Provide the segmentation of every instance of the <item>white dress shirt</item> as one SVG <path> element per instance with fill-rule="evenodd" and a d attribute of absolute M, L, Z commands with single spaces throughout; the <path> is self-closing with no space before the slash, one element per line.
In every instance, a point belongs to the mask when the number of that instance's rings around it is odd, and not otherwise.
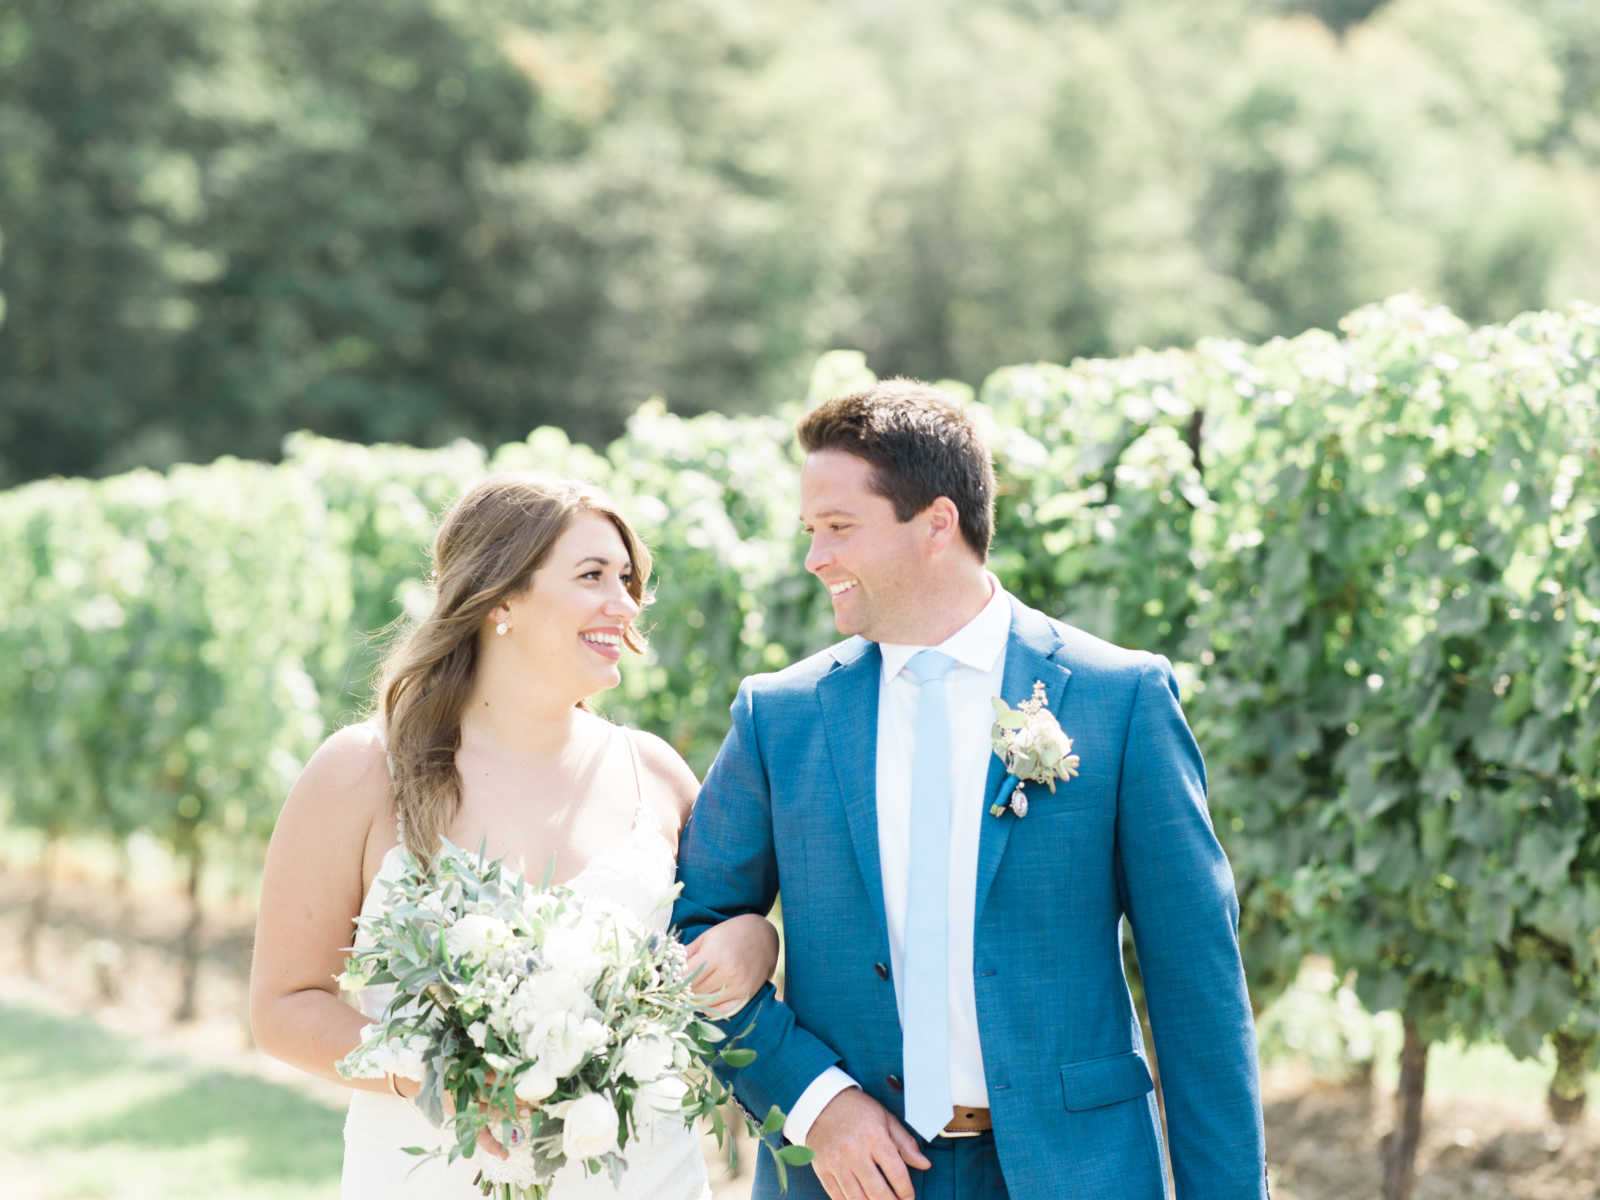
<path fill-rule="evenodd" d="M 936 647 L 882 643 L 876 756 L 876 796 L 880 867 L 897 1007 L 903 1024 L 906 1000 L 899 990 L 904 977 L 906 910 L 909 876 L 911 777 L 918 686 L 902 669 L 918 651 L 934 648 L 957 663 L 946 676 L 952 808 L 948 868 L 948 986 L 951 1098 L 957 1107 L 988 1107 L 987 1090 L 981 1054 L 973 979 L 975 900 L 978 845 L 985 808 L 984 791 L 992 749 L 990 731 L 994 720 L 993 697 L 1000 696 L 1011 613 L 1008 595 L 990 575 L 991 598 L 982 610 L 957 632 Z M 786 1118 L 784 1135 L 802 1146 L 816 1117 L 837 1094 L 857 1082 L 835 1066 L 808 1085 Z"/>

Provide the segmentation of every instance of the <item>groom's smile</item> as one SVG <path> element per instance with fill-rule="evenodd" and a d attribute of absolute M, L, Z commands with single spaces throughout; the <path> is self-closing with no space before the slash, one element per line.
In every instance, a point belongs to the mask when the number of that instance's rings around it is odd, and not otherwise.
<path fill-rule="evenodd" d="M 891 501 L 877 489 L 874 466 L 858 456 L 840 450 L 822 450 L 809 454 L 801 471 L 801 520 L 812 541 L 804 564 L 827 588 L 838 631 L 880 641 L 907 640 L 915 635 L 917 609 L 928 598 L 916 544 L 920 528 L 917 521 L 900 521 Z"/>

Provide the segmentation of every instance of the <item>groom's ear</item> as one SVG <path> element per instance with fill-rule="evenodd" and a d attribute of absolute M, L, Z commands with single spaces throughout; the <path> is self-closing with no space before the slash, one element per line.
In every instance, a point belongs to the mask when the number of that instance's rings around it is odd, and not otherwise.
<path fill-rule="evenodd" d="M 959 513 L 953 501 L 942 495 L 933 500 L 923 512 L 922 516 L 926 523 L 930 552 L 937 554 L 943 552 L 960 539 Z"/>

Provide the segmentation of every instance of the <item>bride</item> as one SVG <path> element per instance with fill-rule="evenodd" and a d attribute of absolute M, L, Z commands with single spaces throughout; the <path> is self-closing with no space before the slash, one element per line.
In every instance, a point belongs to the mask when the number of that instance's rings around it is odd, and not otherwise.
<path fill-rule="evenodd" d="M 385 903 L 383 881 L 400 873 L 403 848 L 430 857 L 443 836 L 458 846 L 486 851 L 531 880 L 551 879 L 629 905 L 642 918 L 665 930 L 675 872 L 676 839 L 698 790 L 695 776 L 673 749 L 650 734 L 613 725 L 590 710 L 586 698 L 618 684 L 620 654 L 644 646 L 634 623 L 644 602 L 650 556 L 621 516 L 586 485 L 515 476 L 486 480 L 466 493 L 445 517 L 434 544 L 434 608 L 385 662 L 376 716 L 330 735 L 289 793 L 271 840 L 264 870 L 251 981 L 251 1025 L 259 1046 L 279 1059 L 354 1089 L 345 1126 L 344 1200 L 416 1197 L 478 1199 L 473 1160 L 416 1159 L 402 1148 L 439 1145 L 439 1135 L 410 1102 L 421 1081 L 402 1078 L 344 1080 L 334 1068 L 388 1001 L 390 989 L 373 985 L 359 995 L 360 1011 L 342 1002 L 336 983 L 358 914 L 373 914 Z M 661 1115 L 629 1142 L 621 1188 L 573 1163 L 559 1175 L 549 1200 L 621 1195 L 644 1200 L 700 1200 L 710 1194 L 697 1136 L 675 1116 Z M 761 917 L 730 919 L 694 943 L 689 960 L 710 1008 L 733 1012 L 771 975 L 777 956 L 777 932 Z M 476 1153 L 505 1154 L 486 1130 Z"/>

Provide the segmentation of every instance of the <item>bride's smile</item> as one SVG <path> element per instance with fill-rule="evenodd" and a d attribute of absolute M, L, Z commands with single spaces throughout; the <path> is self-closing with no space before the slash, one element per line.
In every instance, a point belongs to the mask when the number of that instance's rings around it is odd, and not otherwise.
<path fill-rule="evenodd" d="M 490 622 L 480 640 L 482 690 L 487 694 L 505 695 L 498 685 L 515 675 L 515 690 L 540 709 L 561 709 L 620 683 L 619 661 L 631 626 L 642 608 L 629 589 L 635 571 L 622 536 L 609 518 L 586 512 L 574 517 L 552 546 L 547 559 L 534 574 L 528 587 L 491 610 Z"/>

